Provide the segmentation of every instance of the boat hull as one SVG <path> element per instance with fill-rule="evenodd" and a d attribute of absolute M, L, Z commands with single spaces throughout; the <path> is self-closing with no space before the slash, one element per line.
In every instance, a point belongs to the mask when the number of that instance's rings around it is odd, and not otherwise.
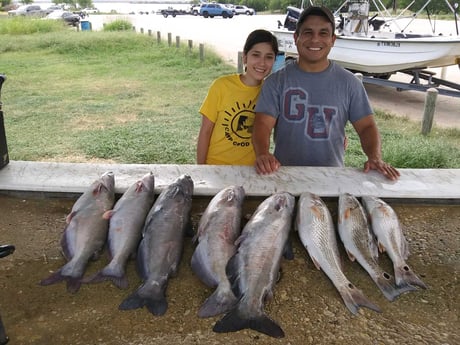
<path fill-rule="evenodd" d="M 351 36 L 338 36 L 329 56 L 330 59 L 335 61 L 343 67 L 353 71 L 374 75 L 391 74 L 399 71 L 408 70 L 439 67 L 460 64 L 460 37 L 445 37 L 441 36 L 398 38 L 383 38 Z M 288 56 L 296 56 L 297 52 L 292 31 L 282 30 L 273 30 L 274 35 L 278 38 L 280 49 Z"/>

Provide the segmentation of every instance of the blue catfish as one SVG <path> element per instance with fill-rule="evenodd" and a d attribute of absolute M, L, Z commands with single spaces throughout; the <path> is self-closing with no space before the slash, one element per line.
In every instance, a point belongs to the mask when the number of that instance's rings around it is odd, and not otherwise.
<path fill-rule="evenodd" d="M 88 279 L 84 279 L 84 283 L 92 283 L 106 280 L 110 280 L 119 288 L 128 288 L 128 281 L 125 275 L 125 270 L 126 264 L 129 258 L 135 255 L 141 238 L 142 231 L 146 217 L 154 201 L 154 175 L 150 172 L 143 177 L 128 188 L 120 199 L 116 203 L 113 210 L 107 211 L 105 216 L 110 218 L 108 237 L 108 247 L 111 260 L 108 265 Z"/>
<path fill-rule="evenodd" d="M 80 196 L 73 206 L 71 212 L 66 219 L 67 225 L 61 239 L 61 246 L 63 250 L 63 254 L 68 262 L 64 266 L 47 278 L 41 281 L 39 285 L 50 285 L 65 280 L 67 281 L 67 290 L 72 293 L 76 293 L 80 288 L 82 278 L 85 272 L 88 261 L 98 255 L 106 241 L 108 229 L 108 219 L 104 217 L 104 213 L 112 208 L 115 201 L 114 182 L 114 174 L 111 172 L 106 172 L 97 180 Z"/>
<path fill-rule="evenodd" d="M 184 237 L 190 223 L 190 213 L 192 204 L 193 182 L 190 176 L 183 175 L 163 190 L 153 205 L 147 216 L 143 230 L 142 237 L 138 250 L 137 263 L 142 282 L 138 289 L 125 299 L 119 306 L 119 310 L 127 310 L 145 307 L 154 315 L 163 315 L 168 308 L 165 292 L 169 278 L 176 274 L 182 254 Z"/>
<path fill-rule="evenodd" d="M 245 195 L 245 192 L 242 186 L 230 186 L 225 188 L 213 197 L 200 219 L 196 236 L 198 243 L 191 260 L 191 266 L 194 273 L 208 286 L 216 288 L 214 292 L 205 302 L 201 307 L 198 313 L 199 317 L 208 317 L 217 315 L 228 311 L 236 302 L 236 298 L 233 293 L 225 270 L 228 261 L 236 251 L 237 247 L 235 242 L 241 232 L 241 226 L 242 208 Z"/>
<path fill-rule="evenodd" d="M 227 275 L 232 285 L 232 289 L 239 300 L 235 307 L 216 323 L 213 329 L 216 332 L 232 332 L 247 328 L 250 328 L 276 338 L 284 337 L 284 332 L 278 324 L 267 316 L 264 310 L 264 304 L 267 298 L 271 298 L 273 294 L 273 289 L 279 274 L 281 258 L 290 232 L 295 202 L 295 197 L 286 192 L 279 192 L 265 199 L 259 206 L 243 229 L 241 236 L 237 239 L 238 248 L 237 252 L 229 261 L 226 268 Z"/>

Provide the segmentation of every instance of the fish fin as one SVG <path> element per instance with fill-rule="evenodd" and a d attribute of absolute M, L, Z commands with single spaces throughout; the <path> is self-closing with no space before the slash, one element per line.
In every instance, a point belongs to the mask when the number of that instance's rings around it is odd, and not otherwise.
<path fill-rule="evenodd" d="M 221 289 L 217 288 L 212 295 L 207 298 L 199 310 L 198 316 L 202 318 L 210 317 L 225 313 L 232 309 L 238 301 L 231 290 L 223 291 Z"/>
<path fill-rule="evenodd" d="M 314 266 L 318 269 L 316 270 L 321 270 L 321 266 L 317 260 L 313 257 L 310 255 L 311 258 L 314 264 Z"/>
<path fill-rule="evenodd" d="M 73 218 L 77 213 L 77 211 L 73 211 L 67 215 L 66 218 L 66 223 L 69 224 L 70 224 L 70 223 Z"/>
<path fill-rule="evenodd" d="M 93 283 L 97 283 L 109 280 L 117 287 L 120 289 L 127 289 L 129 284 L 127 278 L 124 274 L 124 272 L 116 272 L 108 266 L 89 277 L 82 280 L 82 283 L 85 283 L 89 284 Z"/>
<path fill-rule="evenodd" d="M 321 220 L 322 216 L 322 213 L 320 208 L 316 206 L 311 206 L 311 210 L 314 214 L 316 218 L 320 218 Z"/>
<path fill-rule="evenodd" d="M 54 284 L 62 281 L 66 279 L 61 273 L 61 269 L 53 273 L 47 278 L 44 279 L 39 282 L 39 285 L 44 286 L 46 286 Z"/>
<path fill-rule="evenodd" d="M 147 308 L 153 315 L 160 316 L 164 315 L 167 311 L 168 305 L 166 298 L 162 296 L 158 299 L 147 299 L 145 304 Z"/>
<path fill-rule="evenodd" d="M 240 277 L 239 274 L 238 259 L 238 255 L 236 252 L 228 261 L 226 267 L 226 274 L 229 281 L 231 285 L 231 289 L 234 294 L 237 298 L 241 298 L 241 291 L 239 285 L 239 281 Z"/>
<path fill-rule="evenodd" d="M 395 280 L 393 276 L 388 273 L 383 271 L 381 274 L 374 279 L 375 284 L 377 285 L 387 300 L 393 301 L 403 293 L 415 290 L 417 289 L 409 285 L 402 287 L 397 287 L 395 284 Z"/>
<path fill-rule="evenodd" d="M 350 261 L 354 262 L 356 259 L 355 257 L 351 252 L 346 249 L 346 251 L 347 255 L 350 260 Z"/>
<path fill-rule="evenodd" d="M 238 309 L 234 309 L 227 314 L 213 326 L 213 331 L 217 333 L 233 332 L 244 329 L 249 328 L 275 338 L 284 338 L 284 332 L 278 324 L 274 321 L 264 314 L 253 318 L 245 318 L 239 313 Z"/>
<path fill-rule="evenodd" d="M 143 190 L 143 188 L 144 186 L 142 181 L 137 181 L 136 184 L 135 192 L 138 193 L 142 192 Z"/>
<path fill-rule="evenodd" d="M 77 292 L 80 288 L 82 284 L 81 279 L 79 278 L 68 277 L 66 278 L 67 286 L 66 284 L 67 290 L 68 292 L 73 294 Z"/>
<path fill-rule="evenodd" d="M 112 210 L 107 210 L 109 211 L 105 211 L 102 216 L 103 219 L 108 220 L 112 217 L 115 212 Z"/>
<path fill-rule="evenodd" d="M 141 308 L 146 306 L 149 311 L 154 315 L 159 316 L 164 315 L 167 309 L 168 305 L 163 290 L 155 291 L 153 294 L 149 292 L 148 297 L 142 297 L 141 294 L 146 296 L 146 291 L 141 291 L 144 290 L 144 285 L 141 285 L 138 289 L 124 300 L 122 302 L 119 306 L 119 310 L 129 310 Z"/>
<path fill-rule="evenodd" d="M 188 237 L 193 238 L 195 236 L 195 232 L 193 226 L 192 220 L 190 218 L 187 222 L 187 224 L 185 226 L 185 236 Z"/>
<path fill-rule="evenodd" d="M 380 242 L 378 242 L 378 244 L 379 252 L 382 253 L 386 252 L 386 249 L 384 245 Z"/>
<path fill-rule="evenodd" d="M 283 252 L 283 257 L 287 260 L 293 260 L 294 258 L 294 252 L 293 250 L 292 241 L 290 237 L 286 240 L 286 243 Z"/>
<path fill-rule="evenodd" d="M 355 315 L 358 313 L 359 307 L 365 307 L 380 313 L 381 309 L 367 298 L 364 293 L 351 283 L 349 283 L 338 290 L 345 304 L 351 313 Z"/>
<path fill-rule="evenodd" d="M 404 260 L 407 260 L 409 256 L 410 252 L 409 251 L 409 245 L 407 239 L 402 235 L 403 236 L 401 244 L 401 254 Z"/>
<path fill-rule="evenodd" d="M 406 263 L 405 263 L 399 267 L 395 267 L 395 276 L 396 284 L 399 288 L 399 286 L 403 286 L 407 284 L 414 286 L 417 286 L 423 289 L 427 289 L 427 285 L 418 277 Z"/>
<path fill-rule="evenodd" d="M 145 305 L 145 299 L 139 296 L 138 292 L 136 291 L 123 300 L 121 304 L 119 306 L 119 310 L 129 310 L 141 308 Z"/>
<path fill-rule="evenodd" d="M 218 281 L 213 273 L 209 268 L 209 265 L 204 264 L 210 259 L 206 260 L 205 246 L 199 244 L 196 248 L 192 256 L 191 261 L 191 266 L 192 270 L 200 279 L 203 283 L 209 287 L 213 288 L 218 285 Z"/>

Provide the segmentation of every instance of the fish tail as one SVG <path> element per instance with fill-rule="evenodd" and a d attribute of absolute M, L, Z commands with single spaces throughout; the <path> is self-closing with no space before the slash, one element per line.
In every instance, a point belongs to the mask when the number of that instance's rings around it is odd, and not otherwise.
<path fill-rule="evenodd" d="M 413 286 L 417 286 L 423 289 L 427 289 L 427 285 L 415 274 L 407 264 L 405 264 L 399 267 L 395 267 L 395 273 L 396 285 L 399 286 L 405 286 L 408 284 Z"/>
<path fill-rule="evenodd" d="M 70 293 L 77 293 L 80 288 L 82 283 L 81 281 L 81 277 L 75 277 L 67 276 L 62 274 L 62 269 L 60 269 L 52 274 L 47 278 L 39 282 L 39 285 L 45 286 L 54 284 L 62 281 L 66 281 L 67 283 L 67 291 Z"/>
<path fill-rule="evenodd" d="M 381 309 L 367 298 L 363 293 L 363 292 L 350 283 L 348 283 L 345 287 L 339 290 L 339 292 L 345 304 L 352 314 L 356 315 L 358 313 L 359 307 L 365 307 L 377 312 L 381 312 Z"/>
<path fill-rule="evenodd" d="M 383 277 L 379 277 L 374 281 L 384 295 L 389 301 L 393 301 L 402 294 L 411 291 L 415 290 L 417 289 L 407 284 L 404 286 L 396 286 L 394 278 L 387 273 Z"/>
<path fill-rule="evenodd" d="M 246 318 L 241 315 L 237 309 L 234 309 L 228 313 L 219 321 L 213 326 L 213 331 L 218 333 L 233 332 L 240 330 L 249 328 L 275 338 L 284 338 L 284 332 L 278 324 L 267 316 L 268 315 L 263 314 L 253 318 Z"/>
<path fill-rule="evenodd" d="M 75 293 L 80 289 L 82 283 L 80 277 L 76 278 L 71 277 L 67 277 L 66 279 L 67 283 L 67 291 L 74 294 Z"/>
<path fill-rule="evenodd" d="M 127 278 L 123 272 L 119 270 L 115 270 L 108 266 L 89 277 L 82 280 L 83 283 L 97 283 L 109 280 L 116 286 L 121 289 L 127 289 L 129 284 Z"/>
<path fill-rule="evenodd" d="M 237 301 L 231 290 L 224 292 L 220 291 L 218 287 L 211 296 L 207 298 L 201 307 L 197 315 L 202 318 L 210 317 L 224 313 L 225 313 L 232 309 Z"/>
<path fill-rule="evenodd" d="M 39 282 L 39 285 L 44 286 L 46 286 L 54 284 L 62 281 L 66 279 L 66 277 L 61 274 L 62 269 L 59 270 L 53 273 L 47 278 L 44 279 Z"/>
<path fill-rule="evenodd" d="M 148 297 L 143 297 L 140 293 L 141 287 L 136 291 L 125 299 L 119 306 L 119 310 L 131 310 L 141 308 L 146 306 L 149 311 L 154 315 L 159 316 L 164 315 L 167 309 L 168 305 L 164 294 L 153 294 Z"/>

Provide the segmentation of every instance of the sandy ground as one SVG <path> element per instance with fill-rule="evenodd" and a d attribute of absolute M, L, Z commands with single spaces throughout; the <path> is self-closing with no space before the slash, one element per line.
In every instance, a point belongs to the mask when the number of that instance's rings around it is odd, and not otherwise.
<path fill-rule="evenodd" d="M 349 279 L 383 310 L 381 314 L 363 308 L 355 317 L 348 311 L 330 280 L 315 268 L 295 233 L 291 233 L 295 257 L 293 261 L 281 260 L 282 275 L 274 291 L 274 298 L 266 303 L 266 313 L 280 324 L 287 336 L 280 341 L 251 330 L 225 334 L 213 333 L 212 328 L 219 317 L 201 319 L 196 315 L 199 307 L 213 290 L 206 288 L 191 271 L 190 261 L 194 246 L 188 237 L 185 242 L 184 252 L 177 276 L 171 279 L 167 289 L 168 309 L 163 317 L 155 317 L 145 309 L 118 311 L 118 304 L 140 284 L 134 263 L 130 261 L 127 271 L 130 287 L 126 290 L 120 290 L 107 282 L 84 286 L 75 294 L 67 293 L 64 283 L 43 287 L 38 282 L 63 265 L 64 261 L 60 254 L 59 240 L 65 224 L 64 219 L 74 203 L 73 199 L 27 198 L 0 195 L 0 244 L 10 243 L 16 246 L 16 252 L 0 261 L 0 311 L 12 345 L 97 345 L 155 344 L 159 345 L 182 344 L 255 344 L 259 345 L 278 344 L 305 345 L 361 344 L 384 345 L 400 344 L 453 345 L 460 344 L 459 316 L 460 312 L 460 236 L 460 206 L 434 205 L 404 205 L 392 204 L 400 219 L 409 242 L 411 254 L 408 263 L 430 288 L 402 295 L 392 303 L 386 300 L 364 270 L 356 263 L 350 262 L 341 250 L 344 270 Z M 194 199 L 192 212 L 195 226 L 209 199 Z M 108 262 L 105 253 L 98 261 L 89 264 L 86 274 L 92 274 Z M 245 214 L 250 214 L 261 200 L 245 200 Z M 379 262 L 389 273 L 394 272 L 389 259 L 384 254 Z M 337 204 L 331 200 L 328 205 L 335 218 Z"/>
<path fill-rule="evenodd" d="M 159 15 L 152 15 L 146 16 L 138 15 L 126 16 L 120 17 L 130 20 L 138 32 L 143 29 L 146 34 L 150 29 L 155 38 L 157 30 L 161 32 L 162 38 L 166 41 L 168 33 L 172 33 L 173 43 L 177 35 L 184 41 L 193 40 L 195 46 L 204 43 L 214 48 L 228 62 L 237 66 L 238 51 L 242 51 L 245 39 L 252 30 L 260 28 L 275 29 L 278 20 L 284 22 L 285 15 L 236 16 L 232 19 L 214 18 L 206 18 L 191 16 L 181 16 L 164 18 Z M 366 88 L 374 108 L 382 110 L 401 116 L 406 116 L 410 119 L 421 123 L 424 113 L 425 93 L 417 91 L 406 91 L 400 92 L 393 88 L 371 85 L 367 85 Z M 451 127 L 460 128 L 460 98 L 438 95 L 434 121 L 434 125 L 441 127 Z M 450 66 L 444 71 L 440 69 L 434 69 L 437 78 L 442 77 L 450 81 L 460 84 L 460 68 L 456 66 Z M 103 24 L 121 16 L 104 16 L 89 16 L 94 30 L 100 30 Z M 451 33 L 454 27 L 452 22 L 438 21 L 436 28 L 446 34 Z M 426 21 L 418 20 L 410 25 L 418 32 L 426 32 L 428 27 Z M 392 76 L 391 80 L 397 81 L 410 82 L 411 78 L 405 75 L 397 74 Z M 405 23 L 401 23 L 401 27 L 405 27 Z"/>

